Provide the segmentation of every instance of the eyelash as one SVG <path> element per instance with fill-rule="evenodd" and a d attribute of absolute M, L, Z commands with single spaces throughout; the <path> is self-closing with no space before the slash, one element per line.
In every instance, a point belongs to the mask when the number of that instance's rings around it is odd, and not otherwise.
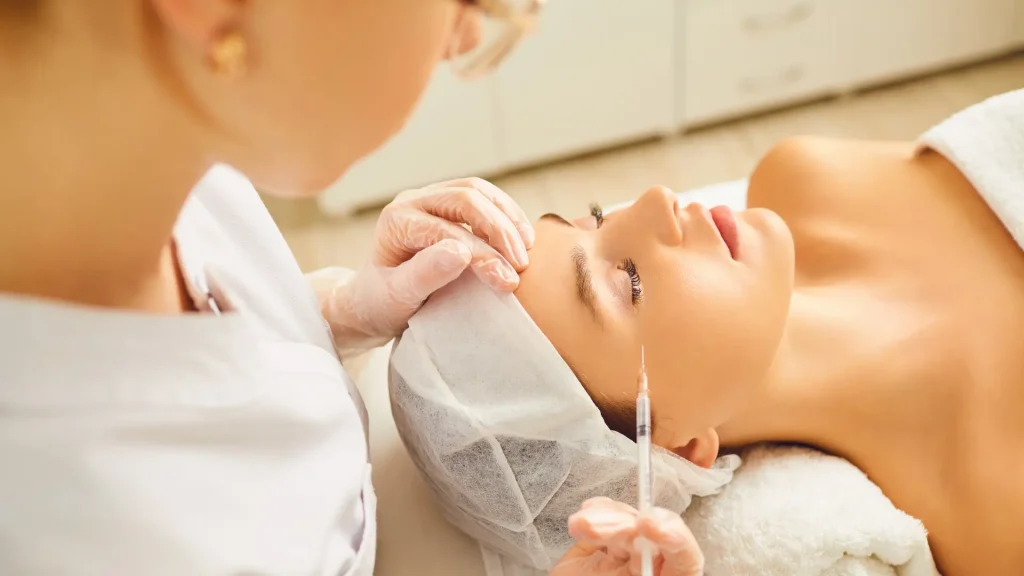
<path fill-rule="evenodd" d="M 643 295 L 642 291 L 641 280 L 634 262 L 627 258 L 620 264 L 620 269 L 626 272 L 629 276 L 631 284 L 632 302 L 635 305 L 641 301 Z M 604 221 L 603 209 L 595 202 L 590 205 L 590 215 L 595 218 L 597 228 L 600 228 Z"/>
<path fill-rule="evenodd" d="M 603 209 L 597 203 L 591 203 L 590 206 L 590 215 L 595 218 L 596 224 L 599 229 L 604 221 Z"/>
<path fill-rule="evenodd" d="M 632 303 L 635 305 L 639 303 L 642 299 L 643 295 L 641 284 L 641 280 L 636 267 L 632 260 L 627 258 L 623 261 L 621 266 L 624 271 L 629 275 L 632 289 Z"/>

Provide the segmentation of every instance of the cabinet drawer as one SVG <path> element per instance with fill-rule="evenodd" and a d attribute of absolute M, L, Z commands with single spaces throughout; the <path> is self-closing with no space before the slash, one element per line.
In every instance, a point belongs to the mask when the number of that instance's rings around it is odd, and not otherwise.
<path fill-rule="evenodd" d="M 681 85 L 676 88 L 681 97 L 679 114 L 686 124 L 698 123 L 817 95 L 828 90 L 833 80 L 835 50 L 833 29 L 835 25 L 833 0 L 690 0 L 683 11 Z"/>

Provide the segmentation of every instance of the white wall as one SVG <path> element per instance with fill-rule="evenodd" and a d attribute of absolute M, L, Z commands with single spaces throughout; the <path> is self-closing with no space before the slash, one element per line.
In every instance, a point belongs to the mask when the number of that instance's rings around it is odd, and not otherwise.
<path fill-rule="evenodd" d="M 987 57 L 1024 47 L 1024 0 L 552 0 L 541 17 L 540 29 L 520 46 L 495 75 L 470 83 L 457 80 L 442 65 L 408 125 L 381 149 L 360 163 L 320 198 L 325 212 L 342 214 L 359 207 L 387 202 L 400 190 L 465 175 L 490 176 L 512 169 L 634 140 Z"/>
<path fill-rule="evenodd" d="M 496 74 L 497 98 L 494 109 L 503 162 L 511 166 L 524 165 L 647 135 L 672 131 L 673 25 L 673 3 L 665 0 L 633 2 L 620 0 L 557 0 L 549 3 L 539 32 L 522 44 Z"/>
<path fill-rule="evenodd" d="M 846 35 L 844 57 L 841 66 L 849 83 L 858 84 L 895 79 L 905 75 L 957 64 L 1007 51 L 1019 40 L 1015 38 L 1015 12 L 1024 4 L 1023 0 L 858 0 L 838 3 L 841 22 L 848 23 L 841 32 Z"/>

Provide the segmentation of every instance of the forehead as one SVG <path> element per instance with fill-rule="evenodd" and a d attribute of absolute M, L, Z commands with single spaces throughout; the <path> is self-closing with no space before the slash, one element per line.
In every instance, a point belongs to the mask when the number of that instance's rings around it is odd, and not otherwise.
<path fill-rule="evenodd" d="M 530 264 L 520 275 L 520 284 L 515 294 L 534 320 L 547 335 L 546 325 L 575 320 L 583 320 L 584 307 L 577 301 L 575 294 L 575 275 L 572 260 L 573 249 L 586 241 L 585 234 L 581 231 L 545 218 L 535 223 L 536 241 L 534 246 L 529 252 Z"/>

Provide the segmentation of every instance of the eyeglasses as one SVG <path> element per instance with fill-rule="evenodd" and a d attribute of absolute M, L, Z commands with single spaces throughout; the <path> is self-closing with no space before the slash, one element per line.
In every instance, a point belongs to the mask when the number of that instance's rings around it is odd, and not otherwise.
<path fill-rule="evenodd" d="M 454 57 L 451 62 L 453 69 L 458 76 L 468 79 L 478 78 L 491 72 L 498 67 L 526 35 L 533 31 L 546 0 L 460 0 L 460 2 L 484 17 L 481 24 L 480 37 L 475 47 L 467 53 Z M 471 11 L 467 11 L 463 17 L 476 16 Z M 452 42 L 463 42 L 464 38 L 454 38 Z"/>

